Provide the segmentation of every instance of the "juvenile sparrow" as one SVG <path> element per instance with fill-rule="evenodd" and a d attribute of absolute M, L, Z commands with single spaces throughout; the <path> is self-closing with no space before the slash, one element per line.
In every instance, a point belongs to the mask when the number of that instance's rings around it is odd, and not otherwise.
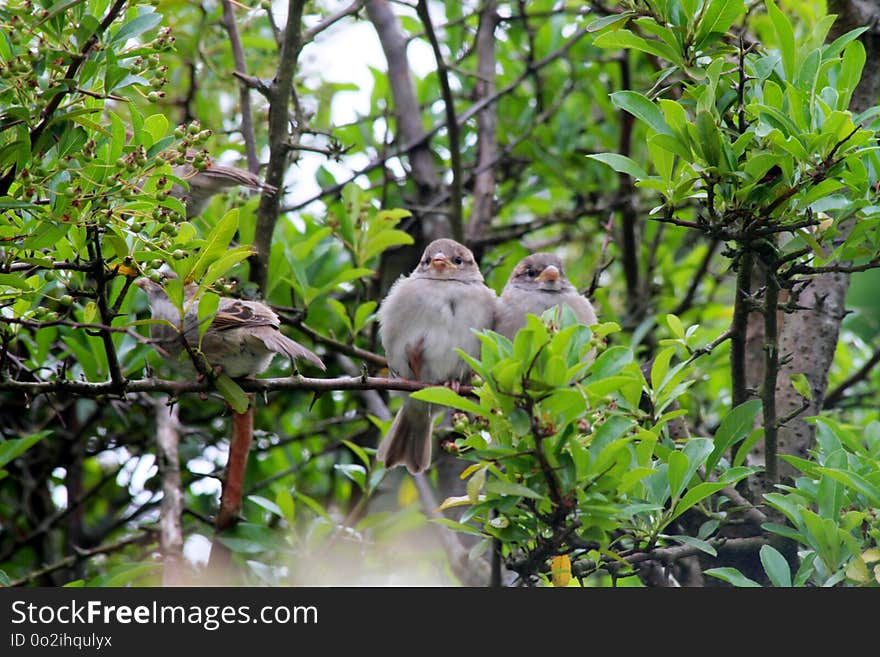
<path fill-rule="evenodd" d="M 565 277 L 561 261 L 556 255 L 549 253 L 535 253 L 521 260 L 514 269 L 498 300 L 494 330 L 512 340 L 518 331 L 526 322 L 526 315 L 530 313 L 539 316 L 547 310 L 555 306 L 568 305 L 572 310 L 579 323 L 589 325 L 596 323 L 597 319 L 596 314 L 590 302 L 577 292 L 576 288 Z"/>
<path fill-rule="evenodd" d="M 218 367 L 232 378 L 256 375 L 266 370 L 275 354 L 282 354 L 291 359 L 307 359 L 322 370 L 327 369 L 322 361 L 311 351 L 281 333 L 279 317 L 267 306 L 258 302 L 221 296 L 216 314 L 206 320 L 212 322 L 201 340 L 201 351 L 212 367 Z M 180 331 L 180 313 L 170 300 L 162 286 L 145 278 L 140 278 L 135 283 L 148 294 L 153 319 L 166 321 L 151 325 L 151 336 L 157 351 L 162 355 L 176 362 L 185 350 L 184 340 L 193 350 L 199 349 L 198 303 L 190 303 L 198 288 L 194 283 L 185 286 L 183 332 Z M 191 363 L 183 369 L 192 370 Z"/>
<path fill-rule="evenodd" d="M 390 289 L 379 310 L 380 336 L 392 374 L 403 378 L 433 383 L 464 382 L 471 376 L 469 367 L 454 350 L 458 348 L 471 355 L 479 353 L 480 343 L 473 331 L 491 327 L 496 297 L 495 292 L 486 286 L 473 255 L 468 248 L 451 239 L 438 239 L 427 246 L 418 265 L 409 276 L 399 278 Z M 377 457 L 389 467 L 405 465 L 412 474 L 424 471 L 430 465 L 432 445 L 432 412 L 430 404 L 407 398 L 378 449 Z"/>
<path fill-rule="evenodd" d="M 197 216 L 202 212 L 212 197 L 232 187 L 239 186 L 272 194 L 277 193 L 277 188 L 264 182 L 255 174 L 247 170 L 215 163 L 209 160 L 206 168 L 200 170 L 191 163 L 197 155 L 192 150 L 187 153 L 187 163 L 172 166 L 173 175 L 187 182 L 189 186 L 188 190 L 178 183 L 173 184 L 169 194 L 185 202 L 187 219 Z"/>

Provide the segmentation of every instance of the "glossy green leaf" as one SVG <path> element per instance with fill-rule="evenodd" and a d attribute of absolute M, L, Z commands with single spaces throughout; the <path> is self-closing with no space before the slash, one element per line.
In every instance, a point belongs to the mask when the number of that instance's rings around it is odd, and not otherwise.
<path fill-rule="evenodd" d="M 673 134 L 658 107 L 644 95 L 635 91 L 625 90 L 611 93 L 611 99 L 615 106 L 626 111 L 647 124 L 657 133 Z"/>
<path fill-rule="evenodd" d="M 781 553 L 773 547 L 769 545 L 763 545 L 759 551 L 761 562 L 768 577 L 775 587 L 792 587 L 791 572 L 790 567 Z"/>
<path fill-rule="evenodd" d="M 446 406 L 470 413 L 481 414 L 486 412 L 479 405 L 463 397 L 449 388 L 440 386 L 427 388 L 411 393 L 411 398 L 430 403 Z"/>
<path fill-rule="evenodd" d="M 702 574 L 711 576 L 729 583 L 736 587 L 760 587 L 760 584 L 748 578 L 736 569 L 729 567 L 721 567 L 704 570 Z"/>

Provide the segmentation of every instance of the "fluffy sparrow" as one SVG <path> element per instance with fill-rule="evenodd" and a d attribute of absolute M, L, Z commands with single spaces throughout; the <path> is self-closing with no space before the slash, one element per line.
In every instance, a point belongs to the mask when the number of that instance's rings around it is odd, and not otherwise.
<path fill-rule="evenodd" d="M 591 325 L 597 322 L 596 314 L 590 302 L 577 292 L 576 288 L 565 277 L 561 260 L 552 253 L 535 253 L 521 260 L 514 269 L 497 303 L 495 326 L 494 330 L 512 340 L 519 329 L 525 325 L 527 314 L 541 315 L 547 310 L 555 306 L 566 305 L 570 307 L 581 324 Z"/>
<path fill-rule="evenodd" d="M 471 376 L 469 367 L 454 350 L 458 348 L 471 355 L 479 353 L 480 343 L 473 331 L 491 327 L 496 294 L 485 285 L 473 254 L 466 247 L 450 239 L 438 239 L 427 246 L 418 265 L 409 276 L 399 278 L 390 289 L 379 310 L 380 336 L 392 374 L 403 378 L 433 383 L 465 382 Z M 388 468 L 404 464 L 412 474 L 424 471 L 430 465 L 432 445 L 432 412 L 430 404 L 408 398 L 396 416 L 387 434 L 379 446 L 377 456 Z"/>
<path fill-rule="evenodd" d="M 206 168 L 199 170 L 191 162 L 196 156 L 195 151 L 188 151 L 186 163 L 172 166 L 173 175 L 186 181 L 190 187 L 187 191 L 178 183 L 173 184 L 169 194 L 185 202 L 188 220 L 200 214 L 213 196 L 235 186 L 240 186 L 272 194 L 277 193 L 277 188 L 262 181 L 256 174 L 244 169 L 209 162 Z"/>
<path fill-rule="evenodd" d="M 201 350 L 210 365 L 219 368 L 230 377 L 254 376 L 266 370 L 275 354 L 282 354 L 290 359 L 307 359 L 322 370 L 326 369 L 322 361 L 311 351 L 281 333 L 279 317 L 267 306 L 258 302 L 221 296 L 216 314 L 206 320 L 212 322 L 202 338 Z M 180 330 L 180 313 L 170 300 L 162 286 L 142 277 L 135 283 L 148 294 L 153 319 L 166 321 L 151 325 L 151 336 L 157 351 L 172 361 L 178 361 L 187 343 L 193 351 L 199 348 L 198 303 L 192 301 L 198 288 L 193 283 L 185 286 L 183 330 Z M 191 362 L 185 369 L 192 371 Z"/>

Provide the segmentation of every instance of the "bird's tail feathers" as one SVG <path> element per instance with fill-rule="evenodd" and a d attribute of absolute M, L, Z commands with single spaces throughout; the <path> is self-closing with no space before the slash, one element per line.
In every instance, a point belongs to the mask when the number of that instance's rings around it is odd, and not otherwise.
<path fill-rule="evenodd" d="M 385 463 L 386 469 L 402 464 L 414 475 L 427 469 L 431 461 L 433 423 L 429 404 L 413 399 L 407 399 L 395 418 L 387 434 L 378 447 L 377 458 Z"/>
<path fill-rule="evenodd" d="M 282 354 L 293 360 L 298 359 L 303 359 L 308 360 L 323 371 L 326 371 L 326 367 L 322 360 L 310 350 L 277 331 L 272 331 L 260 336 L 267 348 Z"/>
<path fill-rule="evenodd" d="M 201 174 L 211 178 L 215 178 L 228 186 L 239 185 L 253 189 L 267 192 L 274 195 L 277 191 L 276 187 L 264 182 L 255 174 L 247 170 L 229 166 L 216 164 L 213 164 L 201 171 Z"/>

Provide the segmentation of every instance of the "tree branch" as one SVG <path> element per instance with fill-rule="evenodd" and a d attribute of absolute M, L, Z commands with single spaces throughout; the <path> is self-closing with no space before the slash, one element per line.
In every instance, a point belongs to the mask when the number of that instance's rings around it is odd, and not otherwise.
<path fill-rule="evenodd" d="M 779 352 L 778 319 L 779 284 L 773 267 L 768 264 L 768 274 L 765 288 L 763 309 L 765 337 L 764 348 L 765 352 L 764 379 L 762 389 L 765 460 L 765 469 L 767 484 L 772 487 L 778 482 L 777 453 L 777 442 L 778 430 L 776 402 L 776 387 L 779 370 Z"/>
<path fill-rule="evenodd" d="M 826 395 L 823 406 L 826 410 L 834 407 L 840 402 L 847 390 L 867 378 L 873 369 L 880 361 L 880 348 L 877 348 L 870 358 L 854 373 L 846 379 L 839 385 Z"/>
<path fill-rule="evenodd" d="M 368 164 L 357 170 L 345 180 L 329 187 L 294 205 L 281 207 L 281 212 L 293 212 L 325 197 L 337 195 L 346 186 L 358 178 L 384 165 L 389 161 L 411 153 L 420 148 L 446 126 L 445 122 L 440 122 L 413 141 L 403 141 L 404 145 L 394 151 L 372 159 Z M 469 108 L 458 115 L 459 124 L 462 125 L 487 107 L 506 95 L 517 90 L 532 71 L 546 67 L 565 55 L 588 31 L 585 26 L 575 31 L 566 43 L 534 64 L 532 68 L 522 72 L 509 84 L 475 103 Z M 371 0 L 367 5 L 367 12 L 379 0 Z"/>
<path fill-rule="evenodd" d="M 451 185 L 451 211 L 448 216 L 450 222 L 451 236 L 459 242 L 464 242 L 464 234 L 462 212 L 461 152 L 460 151 L 459 126 L 456 116 L 453 94 L 450 88 L 448 70 L 434 30 L 426 0 L 419 0 L 417 6 L 417 12 L 423 24 L 437 64 L 437 74 L 440 84 L 445 111 L 450 153 L 452 180 Z"/>
<path fill-rule="evenodd" d="M 733 315 L 730 328 L 731 338 L 730 361 L 732 400 L 734 408 L 747 400 L 746 354 L 746 334 L 751 306 L 751 281 L 753 266 L 753 254 L 749 251 L 745 251 L 741 255 L 737 264 L 737 278 L 735 292 Z"/>
<path fill-rule="evenodd" d="M 280 190 L 275 194 L 263 193 L 258 207 L 254 243 L 256 254 L 251 260 L 250 278 L 262 292 L 266 287 L 272 238 L 278 217 L 285 173 L 287 168 L 290 141 L 299 141 L 299 134 L 291 134 L 289 127 L 289 107 L 294 94 L 294 77 L 303 43 L 301 31 L 302 17 L 305 0 L 289 0 L 287 20 L 279 54 L 279 64 L 271 85 L 268 122 L 270 156 L 264 182 Z"/>
<path fill-rule="evenodd" d="M 161 392 L 176 396 L 189 393 L 211 392 L 214 386 L 208 381 L 178 381 L 149 378 L 136 380 L 92 382 L 67 379 L 44 381 L 26 381 L 0 380 L 0 391 L 9 391 L 25 393 L 33 395 L 53 393 L 64 393 L 93 398 L 101 396 L 121 396 L 127 393 L 146 392 Z M 297 375 L 285 378 L 239 379 L 237 384 L 246 392 L 270 392 L 280 390 L 300 390 L 320 393 L 325 392 L 349 390 L 392 390 L 414 392 L 435 385 L 406 379 L 375 377 L 342 377 L 330 379 L 309 378 Z M 472 388 L 462 385 L 459 389 L 466 393 Z"/>
<path fill-rule="evenodd" d="M 260 163 L 257 156 L 256 147 L 256 141 L 250 101 L 250 87 L 239 78 L 239 98 L 241 117 L 241 130 L 245 145 L 245 149 L 248 166 L 248 170 L 253 173 L 259 173 Z M 223 8 L 223 17 L 222 21 L 229 37 L 235 64 L 235 73 L 246 76 L 247 70 L 243 47 L 235 19 L 235 16 L 231 0 L 222 0 Z"/>

